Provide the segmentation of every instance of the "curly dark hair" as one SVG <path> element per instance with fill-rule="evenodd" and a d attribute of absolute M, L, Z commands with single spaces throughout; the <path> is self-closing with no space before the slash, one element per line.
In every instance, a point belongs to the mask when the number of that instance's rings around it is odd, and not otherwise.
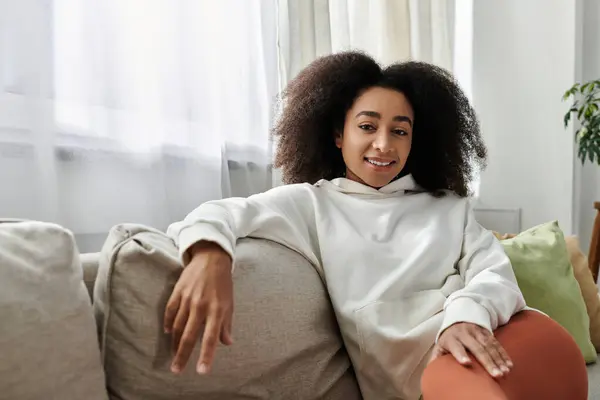
<path fill-rule="evenodd" d="M 341 152 L 335 145 L 335 135 L 342 132 L 346 114 L 361 93 L 371 87 L 381 87 L 397 90 L 405 95 L 413 107 L 415 118 L 411 151 L 401 175 L 412 174 L 417 184 L 430 193 L 439 193 L 445 190 L 451 191 L 462 197 L 469 196 L 469 184 L 473 179 L 476 171 L 486 167 L 487 150 L 481 137 L 479 124 L 474 110 L 465 95 L 449 72 L 432 64 L 412 61 L 399 63 L 383 68 L 373 59 L 362 52 L 350 51 L 321 57 L 300 72 L 288 85 L 280 97 L 282 112 L 275 125 L 273 134 L 278 140 L 274 166 L 282 170 L 284 183 L 314 183 L 323 178 L 329 180 L 343 176 L 346 170 Z"/>

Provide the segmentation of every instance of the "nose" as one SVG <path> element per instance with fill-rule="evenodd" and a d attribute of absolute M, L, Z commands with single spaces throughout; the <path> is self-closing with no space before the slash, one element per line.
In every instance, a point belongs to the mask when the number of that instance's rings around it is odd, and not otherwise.
<path fill-rule="evenodd" d="M 384 153 L 391 151 L 391 139 L 389 134 L 384 131 L 380 131 L 375 134 L 374 139 L 372 143 L 373 148 L 378 151 Z"/>

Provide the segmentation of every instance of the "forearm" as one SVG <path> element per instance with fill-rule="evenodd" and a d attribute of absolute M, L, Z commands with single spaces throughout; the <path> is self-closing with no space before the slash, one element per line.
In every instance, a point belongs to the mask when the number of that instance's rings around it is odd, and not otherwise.
<path fill-rule="evenodd" d="M 235 222 L 227 210 L 235 204 L 236 200 L 232 199 L 225 200 L 227 201 L 205 203 L 194 210 L 182 221 L 174 223 L 168 228 L 167 233 L 178 245 L 181 257 L 184 265 L 189 263 L 191 254 L 194 250 L 194 246 L 198 246 L 207 245 L 204 243 L 211 243 L 220 247 L 233 259 L 235 243 L 240 234 L 236 228 Z"/>
<path fill-rule="evenodd" d="M 210 242 L 220 246 L 234 261 L 236 243 L 239 238 L 248 237 L 260 238 L 274 241 L 301 253 L 316 265 L 320 265 L 317 255 L 317 251 L 313 205 L 305 197 L 307 188 L 298 185 L 278 188 L 246 198 L 232 198 L 208 202 L 200 206 L 190 213 L 183 221 L 172 224 L 168 230 L 168 234 L 178 245 L 184 266 L 189 262 L 189 248 L 199 242 Z"/>
<path fill-rule="evenodd" d="M 440 332 L 452 325 L 459 322 L 469 322 L 480 326 L 492 332 L 499 327 L 507 323 L 513 315 L 525 308 L 525 301 L 509 265 L 501 274 L 492 269 L 481 272 L 460 290 L 450 295 L 447 300 L 444 307 L 445 312 L 444 319 Z"/>
<path fill-rule="evenodd" d="M 481 227 L 475 220 L 472 210 L 467 209 L 461 257 L 457 264 L 457 269 L 464 282 L 464 288 L 449 295 L 444 307 L 445 312 L 442 330 L 458 322 L 468 322 L 473 323 L 492 331 L 501 325 L 506 324 L 513 315 L 525 308 L 526 304 L 519 287 L 509 259 L 502 246 L 495 238 L 492 233 Z"/>
<path fill-rule="evenodd" d="M 230 264 L 233 261 L 230 255 L 226 252 L 224 250 L 220 245 L 214 242 L 202 240 L 195 243 L 188 248 L 186 252 L 185 258 L 191 260 L 196 255 L 200 253 L 207 252 L 221 251 L 225 253 L 228 260 Z"/>

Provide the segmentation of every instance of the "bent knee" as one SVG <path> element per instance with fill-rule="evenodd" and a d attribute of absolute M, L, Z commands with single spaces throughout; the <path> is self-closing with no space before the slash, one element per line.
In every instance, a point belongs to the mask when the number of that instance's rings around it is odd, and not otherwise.
<path fill-rule="evenodd" d="M 557 322 L 540 312 L 527 310 L 514 315 L 508 324 L 501 327 L 494 332 L 496 338 L 508 352 L 520 358 L 532 358 L 540 360 L 547 358 L 558 358 L 573 365 L 573 367 L 585 371 L 585 362 L 582 352 L 571 334 Z"/>
<path fill-rule="evenodd" d="M 504 392 L 498 382 L 478 363 L 474 363 L 471 367 L 466 367 L 460 364 L 450 355 L 445 355 L 435 360 L 426 367 L 421 380 L 421 387 L 424 400 L 453 400 L 457 399 L 466 400 L 508 400 Z"/>
<path fill-rule="evenodd" d="M 522 311 L 514 316 L 509 323 L 495 331 L 495 335 L 514 363 L 514 367 L 506 377 L 498 380 L 491 377 L 479 363 L 474 362 L 472 367 L 461 366 L 452 356 L 447 355 L 437 359 L 425 369 L 421 383 L 424 400 L 442 400 L 459 399 L 463 400 L 488 399 L 496 400 L 540 398 L 548 400 L 555 399 L 586 400 L 588 390 L 587 371 L 582 352 L 569 332 L 552 319 L 536 311 Z"/>

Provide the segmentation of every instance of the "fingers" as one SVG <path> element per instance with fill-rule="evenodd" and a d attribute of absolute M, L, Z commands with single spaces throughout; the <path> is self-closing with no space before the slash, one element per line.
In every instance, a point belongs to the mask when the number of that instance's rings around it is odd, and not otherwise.
<path fill-rule="evenodd" d="M 199 332 L 201 328 L 202 321 L 199 317 L 199 312 L 196 308 L 192 308 L 190 312 L 183 333 L 176 349 L 176 353 L 171 368 L 172 372 L 177 373 L 181 372 L 184 367 L 187 363 L 190 357 L 195 345 L 198 340 Z"/>
<path fill-rule="evenodd" d="M 481 327 L 472 324 L 462 323 L 449 328 L 445 333 L 440 336 L 440 340 L 437 345 L 441 350 L 434 350 L 432 356 L 432 360 L 440 355 L 435 351 L 443 351 L 451 353 L 461 364 L 467 365 L 471 362 L 467 355 L 469 351 L 488 372 L 492 376 L 496 378 L 500 377 L 509 372 L 513 365 L 512 361 L 505 350 L 492 333 Z"/>
<path fill-rule="evenodd" d="M 188 301 L 181 301 L 175 317 L 171 331 L 172 331 L 172 352 L 177 352 L 180 342 L 182 336 L 186 326 L 190 310 L 190 306 Z"/>
<path fill-rule="evenodd" d="M 173 324 L 173 352 L 176 352 L 171 368 L 172 372 L 177 373 L 181 372 L 185 367 L 198 340 L 202 325 L 206 322 L 202 343 L 200 358 L 197 365 L 197 372 L 201 374 L 205 374 L 209 372 L 212 365 L 216 349 L 219 339 L 226 345 L 232 344 L 231 333 L 232 318 L 231 314 L 226 315 L 219 307 L 214 307 L 214 311 L 205 317 L 205 308 L 197 306 L 190 306 L 188 301 L 182 301 Z"/>
<path fill-rule="evenodd" d="M 232 313 L 230 313 L 225 319 L 223 323 L 221 331 L 220 340 L 223 344 L 228 346 L 232 344 L 233 344 L 232 331 Z"/>
<path fill-rule="evenodd" d="M 497 360 L 500 367 L 505 366 L 510 370 L 514 365 L 510 357 L 502 345 L 498 342 L 496 338 L 486 330 L 481 330 L 477 336 L 477 340 L 485 347 L 489 346 L 494 348 L 498 355 Z"/>
<path fill-rule="evenodd" d="M 231 331 L 231 324 L 233 309 L 233 282 L 231 274 L 231 258 L 224 251 L 206 248 L 203 252 L 199 252 L 182 273 L 166 306 L 164 318 L 164 331 L 172 334 L 172 344 L 174 356 L 171 368 L 174 373 L 181 372 L 187 364 L 204 325 L 204 330 L 200 355 L 197 366 L 198 373 L 207 373 L 212 365 L 215 351 L 219 341 L 227 345 L 232 344 Z"/>
<path fill-rule="evenodd" d="M 513 361 L 512 360 L 506 351 L 502 346 L 502 345 L 498 343 L 499 344 L 498 349 L 501 356 L 504 360 L 506 364 L 506 365 L 509 369 L 513 367 L 514 365 Z"/>
<path fill-rule="evenodd" d="M 486 330 L 481 329 L 476 333 L 475 337 L 489 355 L 500 370 L 504 373 L 508 373 L 512 365 L 512 362 L 505 351 L 502 346 L 492 334 Z"/>
<path fill-rule="evenodd" d="M 180 292 L 176 286 L 168 301 L 166 306 L 163 324 L 164 324 L 164 333 L 171 333 L 172 329 L 179 307 L 181 300 Z"/>
<path fill-rule="evenodd" d="M 494 377 L 501 377 L 503 374 L 502 370 L 497 363 L 496 358 L 493 354 L 497 353 L 491 346 L 485 347 L 477 340 L 472 336 L 468 335 L 463 337 L 462 340 L 465 346 L 475 357 L 488 372 L 488 373 Z"/>
<path fill-rule="evenodd" d="M 430 363 L 432 362 L 443 355 L 447 353 L 446 352 L 439 344 L 436 344 L 433 349 L 428 363 Z"/>
<path fill-rule="evenodd" d="M 453 340 L 448 343 L 448 352 L 450 352 L 458 362 L 464 365 L 467 365 L 471 363 L 471 360 L 468 355 L 464 345 L 457 340 Z"/>
<path fill-rule="evenodd" d="M 201 351 L 197 366 L 197 372 L 200 374 L 205 374 L 209 372 L 214 356 L 218 340 L 221 335 L 222 317 L 215 312 L 213 312 L 207 319 L 206 328 L 203 335 Z"/>

